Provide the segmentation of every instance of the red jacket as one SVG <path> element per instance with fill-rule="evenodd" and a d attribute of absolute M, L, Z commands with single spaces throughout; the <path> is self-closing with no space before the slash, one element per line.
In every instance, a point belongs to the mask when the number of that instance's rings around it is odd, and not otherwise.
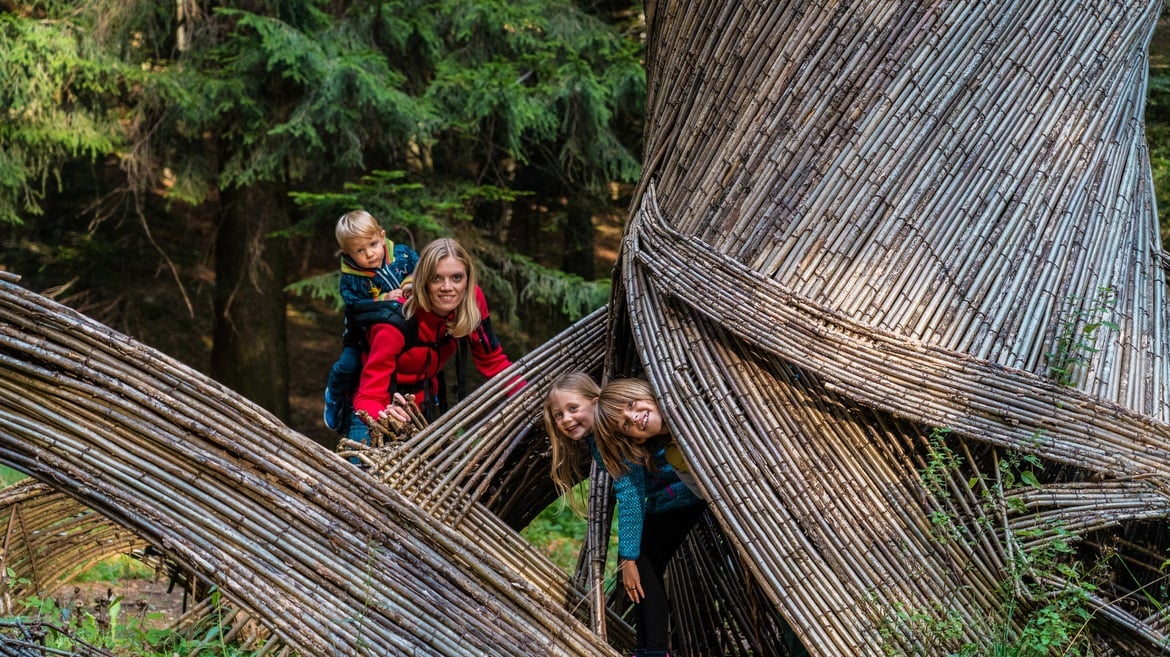
<path fill-rule="evenodd" d="M 457 340 L 447 338 L 446 318 L 417 308 L 418 341 L 415 346 L 404 350 L 407 341 L 401 330 L 392 324 L 382 323 L 374 324 L 368 329 L 367 338 L 370 348 L 365 357 L 357 392 L 354 398 L 354 409 L 364 411 L 374 417 L 391 403 L 391 381 L 402 394 L 417 392 L 427 383 L 433 394 L 437 389 L 436 376 L 456 349 Z M 468 336 L 472 356 L 477 369 L 486 377 L 491 377 L 510 366 L 511 362 L 490 329 L 490 322 L 481 321 L 480 325 Z M 475 290 L 475 298 L 483 320 L 489 319 L 489 309 L 481 289 L 477 286 Z M 423 395 L 416 395 L 416 402 L 421 406 L 424 400 Z"/>

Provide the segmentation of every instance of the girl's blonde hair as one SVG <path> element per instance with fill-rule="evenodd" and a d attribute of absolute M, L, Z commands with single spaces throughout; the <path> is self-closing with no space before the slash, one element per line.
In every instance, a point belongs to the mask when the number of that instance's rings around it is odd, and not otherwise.
<path fill-rule="evenodd" d="M 582 372 L 570 372 L 561 375 L 553 381 L 542 406 L 544 425 L 551 445 L 551 476 L 559 496 L 566 498 L 571 509 L 583 518 L 587 510 L 584 500 L 571 494 L 574 486 L 588 476 L 588 465 L 591 461 L 591 455 L 586 440 L 573 440 L 563 433 L 555 420 L 551 406 L 551 398 L 554 393 L 561 392 L 577 394 L 596 403 L 601 389 L 589 374 Z"/>
<path fill-rule="evenodd" d="M 631 463 L 641 465 L 652 471 L 655 470 L 650 452 L 645 446 L 634 443 L 631 438 L 619 430 L 623 419 L 623 413 L 631 401 L 647 400 L 658 406 L 658 402 L 648 382 L 641 378 L 614 379 L 601 389 L 595 410 L 595 424 L 594 428 L 597 445 L 607 471 L 614 477 L 620 477 L 629 471 Z"/>
<path fill-rule="evenodd" d="M 436 273 L 439 262 L 445 258 L 453 258 L 463 264 L 467 275 L 467 283 L 465 295 L 454 313 L 454 318 L 448 322 L 448 331 L 452 336 L 458 338 L 468 335 L 479 326 L 482 318 L 476 299 L 477 293 L 477 280 L 475 268 L 469 254 L 456 240 L 449 238 L 439 238 L 426 245 L 420 253 L 414 276 L 413 293 L 404 305 L 404 315 L 409 319 L 418 308 L 433 313 L 434 305 L 430 297 L 429 284 Z"/>
<path fill-rule="evenodd" d="M 338 220 L 335 229 L 335 237 L 340 248 L 344 250 L 348 241 L 354 238 L 366 238 L 383 234 L 383 231 L 375 217 L 365 210 L 355 210 L 342 215 Z"/>

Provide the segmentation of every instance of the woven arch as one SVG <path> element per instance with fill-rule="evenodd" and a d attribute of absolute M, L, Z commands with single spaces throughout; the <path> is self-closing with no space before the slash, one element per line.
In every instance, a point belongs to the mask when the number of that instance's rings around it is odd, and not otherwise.
<path fill-rule="evenodd" d="M 946 654 L 962 642 L 983 645 L 1014 550 L 1072 537 L 1084 557 L 1118 557 L 1126 576 L 1102 578 L 1087 631 L 1104 651 L 1160 655 L 1168 637 L 1161 607 L 1135 594 L 1158 580 L 1165 549 L 1168 416 L 1165 254 L 1160 249 L 1141 117 L 1148 41 L 1162 4 L 1109 2 L 766 3 L 647 2 L 649 37 L 645 171 L 625 235 L 611 305 L 532 353 L 362 474 L 228 391 L 128 338 L 2 280 L 0 289 L 0 458 L 59 488 L 193 567 L 302 654 L 613 654 L 629 645 L 629 627 L 599 565 L 607 517 L 599 512 L 578 577 L 564 577 L 514 533 L 553 498 L 537 407 L 553 376 L 569 369 L 648 376 L 715 512 L 671 570 L 677 586 L 675 648 L 681 654 L 784 654 L 786 623 L 813 655 Z M 1102 287 L 1116 299 L 1106 310 L 1117 331 L 1098 331 L 1068 386 L 1052 380 L 1050 356 L 1065 324 L 1080 332 Z M 1041 466 L 1041 486 L 1008 487 L 994 506 L 985 502 L 1003 461 L 1025 454 Z M 943 447 L 963 460 L 926 487 L 921 474 Z M 926 638 L 906 617 L 929 624 L 960 620 L 957 636 Z M 938 540 L 939 513 L 963 540 Z M 595 508 L 606 509 L 605 476 L 597 473 Z M 513 374 L 529 382 L 519 394 L 507 396 Z"/>

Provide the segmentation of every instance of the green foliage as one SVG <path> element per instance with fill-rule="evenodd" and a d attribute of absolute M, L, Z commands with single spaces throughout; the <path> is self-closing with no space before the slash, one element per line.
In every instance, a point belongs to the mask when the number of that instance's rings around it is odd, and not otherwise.
<path fill-rule="evenodd" d="M 928 440 L 927 463 L 920 475 L 920 480 L 928 493 L 935 499 L 946 499 L 951 497 L 950 478 L 953 473 L 957 472 L 963 460 L 946 444 L 950 429 L 937 427 L 932 430 Z M 940 508 L 934 508 L 927 514 L 932 526 L 932 535 L 938 542 L 957 541 L 963 538 L 963 529 L 948 512 Z"/>
<path fill-rule="evenodd" d="M 1114 310 L 1116 303 L 1116 297 L 1112 287 L 1099 287 L 1090 307 L 1084 308 L 1084 301 L 1074 296 L 1068 299 L 1070 306 L 1080 306 L 1071 316 L 1062 320 L 1054 349 L 1045 354 L 1049 364 L 1049 375 L 1060 385 L 1071 386 L 1076 384 L 1083 370 L 1087 368 L 1093 354 L 1097 352 L 1096 342 L 1099 338 L 1098 332 L 1104 329 L 1116 331 L 1120 328 L 1116 323 L 1106 319 Z"/>
<path fill-rule="evenodd" d="M 291 228 L 289 234 L 312 235 L 320 222 L 327 222 L 331 229 L 338 216 L 350 210 L 361 208 L 373 214 L 390 237 L 401 240 L 404 235 L 416 250 L 435 237 L 451 235 L 455 226 L 472 221 L 474 208 L 480 203 L 511 202 L 526 194 L 517 190 L 456 180 L 428 185 L 411 180 L 411 174 L 402 170 L 379 170 L 363 176 L 357 181 L 344 184 L 342 191 L 326 192 L 291 192 L 290 197 L 309 217 Z"/>
<path fill-rule="evenodd" d="M 933 613 L 911 608 L 899 602 L 894 602 L 890 607 L 886 621 L 879 626 L 878 631 L 883 640 L 883 653 L 889 657 L 900 657 L 903 653 L 894 647 L 909 637 L 915 637 L 916 649 L 915 654 L 928 655 L 937 654 L 939 650 L 961 639 L 964 626 L 963 619 L 957 610 L 944 608 L 940 605 L 935 605 Z M 871 605 L 881 605 L 876 597 L 871 595 L 869 601 Z"/>
<path fill-rule="evenodd" d="M 454 181 L 445 186 L 426 186 L 408 181 L 410 175 L 404 171 L 376 171 L 357 182 L 346 184 L 344 192 L 324 193 L 292 193 L 293 199 L 311 218 L 291 228 L 289 234 L 311 234 L 315 223 L 326 218 L 333 220 L 342 213 L 357 208 L 364 208 L 373 214 L 392 239 L 406 239 L 416 248 L 436 237 L 454 234 L 457 226 L 473 221 L 473 208 L 483 203 L 514 202 L 527 193 L 493 185 L 477 185 Z M 579 319 L 608 302 L 610 281 L 586 281 L 580 277 L 543 266 L 520 254 L 512 254 L 481 241 L 464 239 L 465 246 L 480 260 L 480 284 L 491 292 L 493 312 L 515 323 L 515 310 L 520 302 L 529 302 L 555 308 L 571 321 Z M 333 301 L 339 309 L 341 304 L 337 288 L 337 275 L 335 271 L 295 282 L 286 288 L 291 293 Z"/>
<path fill-rule="evenodd" d="M 127 555 L 118 555 L 95 564 L 82 573 L 75 580 L 79 582 L 106 581 L 112 582 L 128 579 L 148 579 L 154 575 L 154 569 L 135 558 Z"/>
<path fill-rule="evenodd" d="M 587 530 L 586 523 L 566 505 L 558 502 L 548 507 L 537 516 L 521 533 L 523 537 L 539 549 L 556 565 L 567 573 L 572 573 L 575 568 L 579 552 Z"/>
<path fill-rule="evenodd" d="M 62 606 L 53 598 L 33 596 L 25 601 L 30 613 L 18 619 L 25 625 L 40 625 L 45 632 L 43 643 L 48 648 L 64 652 L 85 652 L 94 648 L 109 650 L 118 649 L 118 654 L 131 655 L 152 655 L 152 651 L 144 651 L 138 647 L 149 644 L 149 633 L 138 618 L 123 619 L 122 597 L 114 596 L 97 600 L 92 606 L 85 606 L 78 601 Z"/>
<path fill-rule="evenodd" d="M 184 166 L 171 166 L 177 175 L 174 191 L 190 202 L 202 201 L 207 190 L 270 181 L 305 181 L 327 179 L 345 171 L 361 170 L 369 151 L 388 140 L 402 143 L 418 134 L 418 126 L 433 123 L 425 108 L 400 89 L 402 78 L 383 54 L 343 16 L 330 15 L 311 2 L 294 2 L 277 16 L 223 6 L 206 18 L 207 26 L 172 66 L 151 77 L 140 108 L 142 124 L 151 126 L 153 141 L 192 145 L 190 150 L 171 151 Z M 217 147 L 213 152 L 201 147 L 208 134 L 216 135 Z"/>
<path fill-rule="evenodd" d="M 0 222 L 23 223 L 22 215 L 41 215 L 41 204 L 50 179 L 59 180 L 62 163 L 74 158 L 98 159 L 120 148 L 123 134 L 118 124 L 117 102 L 138 76 L 134 68 L 124 66 L 94 44 L 94 26 L 84 21 L 84 13 L 72 14 L 51 22 L 6 11 L 0 14 L 0 76 L 6 83 L 0 86 L 0 105 L 6 112 L 0 124 L 0 198 Z"/>
<path fill-rule="evenodd" d="M 520 299 L 558 308 L 571 321 L 575 321 L 606 304 L 610 295 L 610 280 L 587 281 L 578 276 L 568 274 L 541 266 L 525 257 L 513 254 L 503 271 L 505 275 L 513 274 L 520 282 Z"/>
<path fill-rule="evenodd" d="M 341 310 L 343 305 L 339 290 L 339 284 L 340 270 L 334 270 L 289 284 L 285 289 L 289 293 L 313 299 L 329 300 L 337 310 Z"/>
<path fill-rule="evenodd" d="M 340 212 L 359 206 L 374 211 L 394 238 L 420 246 L 435 236 L 457 235 L 488 269 L 483 277 L 501 284 L 490 299 L 508 316 L 521 300 L 547 305 L 573 319 L 600 304 L 606 287 L 541 269 L 524 272 L 530 260 L 484 255 L 502 247 L 503 221 L 522 199 L 527 208 L 557 208 L 565 197 L 615 204 L 603 191 L 611 183 L 637 180 L 641 109 L 645 90 L 641 40 L 622 33 L 615 21 L 567 0 L 469 3 L 453 1 L 223 3 L 189 14 L 187 4 L 101 0 L 82 4 L 37 2 L 0 15 L 0 70 L 11 83 L 0 94 L 9 110 L 0 160 L 0 218 L 15 223 L 40 210 L 40 200 L 54 176 L 92 175 L 100 189 L 68 190 L 85 199 L 57 205 L 89 228 L 129 210 L 138 221 L 106 222 L 112 236 L 50 230 L 27 247 L 18 239 L 5 240 L 23 255 L 6 263 L 17 271 L 61 272 L 45 288 L 76 278 L 75 294 L 125 288 L 105 280 L 107 271 L 142 264 L 131 276 L 156 276 L 160 260 L 180 284 L 203 285 L 209 262 L 181 262 L 199 257 L 187 242 L 155 242 L 155 237 L 186 233 L 190 207 L 205 202 L 210 213 L 227 190 L 260 184 L 291 192 L 294 202 L 273 212 L 300 211 L 292 229 L 275 236 L 322 238 Z M 294 283 L 294 293 L 332 296 L 325 279 Z M 157 258 L 145 257 L 126 233 L 140 227 Z M 96 254 L 95 273 L 70 269 Z M 172 204 L 166 209 L 144 207 L 157 196 Z M 124 252 L 86 251 L 89 246 L 116 246 Z M 77 166 L 99 161 L 93 172 Z M 549 316 L 550 329 L 562 319 Z"/>
<path fill-rule="evenodd" d="M 578 559 L 587 531 L 586 521 L 573 511 L 566 500 L 559 499 L 543 510 L 530 524 L 521 531 L 523 537 L 541 551 L 556 565 L 568 574 L 574 573 Z M 605 573 L 616 573 L 617 565 L 617 537 L 615 516 L 615 525 L 611 528 Z M 570 494 L 587 498 L 589 482 L 585 481 L 577 485 Z"/>
<path fill-rule="evenodd" d="M 594 189 L 611 180 L 633 181 L 640 172 L 640 163 L 609 127 L 620 107 L 629 107 L 640 115 L 646 75 L 638 60 L 641 46 L 567 2 L 539 0 L 465 2 L 448 0 L 438 3 L 436 19 L 445 30 L 445 49 L 433 63 L 434 77 L 425 96 L 447 120 L 438 130 L 460 137 L 474 159 L 496 158 L 491 149 L 502 148 L 506 156 L 524 164 L 533 161 L 534 155 L 555 145 L 555 150 L 542 155 L 567 178 Z"/>
<path fill-rule="evenodd" d="M 171 657 L 175 655 L 205 655 L 209 657 L 244 657 L 260 654 L 261 650 L 243 650 L 230 639 L 229 627 L 225 627 L 219 591 L 213 591 L 211 603 L 213 612 L 203 617 L 199 624 L 180 633 L 173 630 L 150 627 L 159 624 L 160 614 L 130 613 L 123 607 L 124 599 L 118 595 L 103 596 L 91 601 L 73 599 L 32 596 L 24 600 L 21 606 L 28 610 L 24 615 L 0 619 L 7 632 L 19 632 L 21 628 L 32 628 L 35 633 L 43 632 L 42 644 L 49 650 L 61 654 L 96 654 L 97 650 L 128 657 Z"/>
<path fill-rule="evenodd" d="M 4 487 L 10 485 L 27 478 L 27 474 L 8 466 L 0 465 L 0 487 Z"/>
<path fill-rule="evenodd" d="M 991 522 L 977 523 L 977 528 L 960 530 L 958 519 L 949 516 L 940 506 L 931 519 L 936 528 L 932 535 L 942 544 L 963 536 L 966 531 L 995 532 L 1005 543 L 1008 560 L 999 587 L 996 613 L 980 622 L 980 627 L 968 628 L 958 610 L 939 603 L 929 609 L 914 609 L 898 602 L 884 603 L 871 594 L 870 601 L 880 613 L 879 629 L 886 654 L 897 655 L 909 643 L 916 647 L 915 654 L 945 654 L 967 657 L 1045 657 L 1053 655 L 1090 657 L 1096 653 L 1085 628 L 1098 610 L 1092 596 L 1097 589 L 1095 582 L 1109 579 L 1107 568 L 1112 556 L 1106 554 L 1086 563 L 1074 547 L 1078 537 L 1058 524 L 1049 523 L 1029 530 L 1015 532 Z M 1044 468 L 1040 458 L 1013 449 L 996 455 L 991 475 L 975 475 L 968 483 L 972 490 L 982 490 L 982 517 L 1001 518 L 1009 509 L 1013 514 L 1028 512 L 1009 491 L 1019 486 L 1041 487 L 1037 472 Z M 934 429 L 927 440 L 927 461 L 919 476 L 927 493 L 934 499 L 951 498 L 950 482 L 960 475 L 964 462 L 947 442 L 950 429 Z M 967 631 L 984 638 L 976 643 L 964 639 Z"/>

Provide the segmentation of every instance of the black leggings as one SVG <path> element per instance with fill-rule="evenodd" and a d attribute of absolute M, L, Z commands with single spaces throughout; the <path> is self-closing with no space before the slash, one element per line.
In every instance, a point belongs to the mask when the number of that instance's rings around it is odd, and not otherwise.
<path fill-rule="evenodd" d="M 706 503 L 693 506 L 646 515 L 644 519 L 641 546 L 641 555 L 636 561 L 645 598 L 637 606 L 635 620 L 637 635 L 637 647 L 639 651 L 664 651 L 668 649 L 670 605 L 666 596 L 663 580 L 669 561 L 706 508 Z"/>

